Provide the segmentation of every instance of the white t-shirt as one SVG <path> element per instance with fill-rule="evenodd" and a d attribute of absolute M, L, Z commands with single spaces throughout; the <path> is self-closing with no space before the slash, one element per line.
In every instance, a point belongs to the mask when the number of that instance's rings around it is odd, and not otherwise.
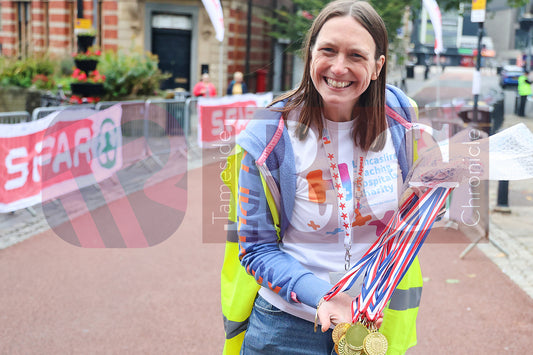
<path fill-rule="evenodd" d="M 345 262 L 344 230 L 339 218 L 337 192 L 333 186 L 327 153 L 315 127 L 310 129 L 308 135 L 304 140 L 300 140 L 295 132 L 299 113 L 292 110 L 287 122 L 294 153 L 297 177 L 295 203 L 290 224 L 284 235 L 279 248 L 295 258 L 318 277 L 331 282 L 330 272 L 344 272 Z M 358 176 L 360 157 L 364 157 L 363 196 L 360 201 L 361 225 L 352 225 L 351 266 L 356 263 L 381 233 L 398 206 L 398 192 L 401 185 L 401 174 L 391 136 L 387 133 L 386 145 L 382 151 L 365 153 L 353 144 L 352 129 L 353 122 L 335 122 L 323 118 L 332 143 L 328 149 L 335 154 L 343 187 L 347 190 L 346 203 L 351 215 L 351 221 L 355 222 L 354 197 L 355 182 Z M 274 292 L 266 288 L 262 288 L 259 293 L 277 308 L 310 321 L 314 321 L 315 309 L 302 304 L 289 304 Z"/>

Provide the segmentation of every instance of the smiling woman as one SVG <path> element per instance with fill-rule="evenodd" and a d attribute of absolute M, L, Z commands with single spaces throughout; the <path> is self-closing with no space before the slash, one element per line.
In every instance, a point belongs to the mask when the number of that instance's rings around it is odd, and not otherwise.
<path fill-rule="evenodd" d="M 355 280 L 351 292 L 341 292 L 325 299 L 328 292 L 350 266 L 363 258 L 370 245 L 376 241 L 398 207 L 400 188 L 412 164 L 412 152 L 406 143 L 406 130 L 414 116 L 413 103 L 397 88 L 386 86 L 387 33 L 383 20 L 368 2 L 353 0 L 337 0 L 327 4 L 317 16 L 307 34 L 303 49 L 305 65 L 302 80 L 297 88 L 280 96 L 264 111 L 259 112 L 237 139 L 240 160 L 232 165 L 239 167 L 238 176 L 235 240 L 239 241 L 238 255 L 233 256 L 245 268 L 238 269 L 253 276 L 252 285 L 237 285 L 231 269 L 223 268 L 223 301 L 227 340 L 224 354 L 304 354 L 329 355 L 338 349 L 342 354 L 342 331 L 362 335 L 370 329 L 380 349 L 386 351 L 386 341 L 393 353 L 403 353 L 416 342 L 415 322 L 421 285 L 421 277 L 418 261 L 413 262 L 394 294 L 403 299 L 391 300 L 391 310 L 371 318 L 351 312 L 354 295 L 361 293 L 361 282 Z M 362 339 L 350 339 L 352 347 L 362 350 Z M 248 289 L 252 294 L 237 294 L 232 298 L 228 297 L 233 291 Z M 322 332 L 312 332 L 318 322 L 322 325 Z M 255 298 L 254 308 L 243 300 Z M 229 265 L 231 252 L 225 254 Z"/>
<path fill-rule="evenodd" d="M 350 16 L 333 18 L 324 24 L 312 49 L 311 74 L 311 78 L 315 87 L 322 99 L 324 107 L 323 111 L 326 118 L 335 121 L 351 121 L 353 117 L 353 110 L 360 97 L 366 90 L 372 80 L 376 80 L 385 62 L 385 55 L 380 55 L 376 61 L 374 57 L 376 51 L 374 41 L 369 32 L 358 22 Z M 343 37 L 338 36 L 339 33 L 345 33 Z"/>

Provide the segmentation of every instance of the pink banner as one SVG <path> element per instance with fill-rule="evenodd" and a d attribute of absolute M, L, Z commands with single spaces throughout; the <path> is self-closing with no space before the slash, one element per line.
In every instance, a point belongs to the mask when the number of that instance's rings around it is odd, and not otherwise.
<path fill-rule="evenodd" d="M 197 109 L 198 109 L 198 141 L 200 147 L 212 147 L 221 142 L 226 142 L 233 138 L 244 129 L 253 116 L 258 107 L 264 107 L 271 102 L 273 97 L 272 93 L 264 94 L 249 94 L 234 96 L 228 96 L 220 98 L 199 98 Z"/>
<path fill-rule="evenodd" d="M 119 104 L 107 110 L 95 113 L 89 110 L 65 110 L 54 113 L 40 120 L 26 123 L 0 125 L 0 213 L 10 212 L 43 202 L 43 191 L 48 200 L 107 178 L 122 167 L 122 138 L 120 124 L 122 110 Z M 78 117 L 84 112 L 88 115 L 82 118 Z"/>

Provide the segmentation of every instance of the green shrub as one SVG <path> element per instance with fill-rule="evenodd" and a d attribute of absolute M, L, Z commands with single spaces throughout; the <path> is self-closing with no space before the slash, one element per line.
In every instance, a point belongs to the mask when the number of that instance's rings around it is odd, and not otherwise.
<path fill-rule="evenodd" d="M 170 77 L 170 74 L 163 74 L 158 67 L 158 59 L 156 55 L 138 50 L 132 50 L 127 53 L 123 51 L 106 51 L 101 55 L 98 67 L 99 72 L 105 76 L 104 86 L 107 94 L 107 99 L 118 99 L 130 96 L 150 96 L 158 94 L 161 81 Z"/>
<path fill-rule="evenodd" d="M 17 86 L 26 88 L 32 86 L 34 83 L 34 78 L 38 76 L 40 82 L 46 82 L 45 87 L 54 81 L 51 79 L 55 70 L 55 63 L 47 56 L 36 56 L 19 60 L 11 58 L 2 60 L 0 64 L 0 85 L 5 86 Z M 45 77 L 50 80 L 41 80 Z"/>

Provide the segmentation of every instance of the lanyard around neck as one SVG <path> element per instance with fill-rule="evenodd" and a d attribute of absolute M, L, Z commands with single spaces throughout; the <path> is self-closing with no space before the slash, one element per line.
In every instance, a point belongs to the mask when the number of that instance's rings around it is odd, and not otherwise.
<path fill-rule="evenodd" d="M 343 226 L 344 236 L 345 258 L 345 269 L 346 271 L 350 269 L 350 252 L 352 244 L 352 213 L 348 210 L 346 197 L 348 192 L 343 186 L 338 166 L 338 160 L 332 147 L 332 142 L 327 128 L 324 128 L 322 141 L 325 153 L 326 153 L 332 178 L 333 186 L 335 190 L 339 216 L 339 223 Z M 360 201 L 363 195 L 363 190 L 362 190 L 364 175 L 364 157 L 360 156 L 357 172 L 356 185 L 354 195 L 354 202 L 355 222 L 358 218 L 362 217 L 359 211 L 360 207 Z"/>

